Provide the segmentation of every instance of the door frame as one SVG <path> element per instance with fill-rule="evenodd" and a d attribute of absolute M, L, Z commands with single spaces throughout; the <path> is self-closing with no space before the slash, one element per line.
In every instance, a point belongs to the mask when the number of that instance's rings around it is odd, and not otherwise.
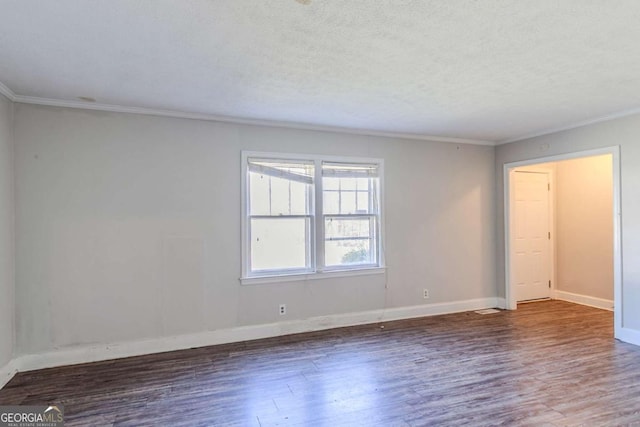
<path fill-rule="evenodd" d="M 573 152 L 557 155 L 542 157 L 537 157 L 532 159 L 507 163 L 503 164 L 504 212 L 505 280 L 505 304 L 507 309 L 512 310 L 518 309 L 511 277 L 511 214 L 511 197 L 510 170 L 520 167 L 552 162 L 589 157 L 608 154 L 612 156 L 613 206 L 613 258 L 614 312 L 614 337 L 618 338 L 623 330 L 622 319 L 623 298 L 622 289 L 622 258 L 621 235 L 621 205 L 620 146 L 612 146 L 604 148 Z"/>
<path fill-rule="evenodd" d="M 555 168 L 546 168 L 538 165 L 540 163 L 536 163 L 532 166 L 521 166 L 510 169 L 508 179 L 511 187 L 509 197 L 509 207 L 510 213 L 514 208 L 513 203 L 515 188 L 511 185 L 513 174 L 517 172 L 528 173 L 533 173 L 546 174 L 549 186 L 549 191 L 547 192 L 548 220 L 548 227 L 551 237 L 547 240 L 548 250 L 549 280 L 551 281 L 551 286 L 549 290 L 549 298 L 553 299 L 555 295 L 556 276 L 555 267 L 555 237 L 556 233 L 555 226 Z M 513 228 L 513 223 L 509 222 L 509 229 Z M 511 222 L 514 219 L 510 216 Z M 509 248 L 511 250 L 511 240 Z M 514 298 L 516 298 L 514 290 Z"/>

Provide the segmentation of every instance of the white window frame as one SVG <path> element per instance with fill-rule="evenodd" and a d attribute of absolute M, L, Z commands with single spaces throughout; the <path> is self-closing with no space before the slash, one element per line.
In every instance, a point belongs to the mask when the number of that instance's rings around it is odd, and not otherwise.
<path fill-rule="evenodd" d="M 242 284 L 251 284 L 320 279 L 323 278 L 377 274 L 385 273 L 384 243 L 384 160 L 377 158 L 337 156 L 247 151 L 241 152 L 241 241 L 242 251 L 241 258 L 242 272 L 240 280 Z M 311 240 L 311 271 L 299 272 L 290 272 L 283 270 L 267 273 L 250 272 L 251 243 L 250 238 L 250 216 L 248 210 L 249 205 L 248 178 L 248 161 L 251 157 L 267 160 L 273 160 L 314 161 L 313 205 L 316 209 L 311 213 L 313 218 L 312 222 L 313 226 Z M 363 264 L 350 266 L 324 267 L 324 224 L 322 166 L 322 162 L 348 163 L 353 164 L 374 164 L 378 166 L 379 175 L 378 180 L 378 197 L 379 201 L 377 250 L 378 264 Z"/>

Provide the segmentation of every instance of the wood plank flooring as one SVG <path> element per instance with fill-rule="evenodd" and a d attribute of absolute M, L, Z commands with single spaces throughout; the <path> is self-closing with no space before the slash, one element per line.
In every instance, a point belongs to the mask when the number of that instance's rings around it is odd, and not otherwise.
<path fill-rule="evenodd" d="M 339 329 L 95 363 L 20 373 L 0 391 L 0 404 L 64 404 L 67 426 L 265 426 L 284 425 L 307 426 L 477 426 L 500 425 L 567 426 L 640 425 L 640 348 L 613 340 L 612 312 L 556 301 L 522 304 L 517 311 L 483 315 L 471 312 L 393 322 Z"/>

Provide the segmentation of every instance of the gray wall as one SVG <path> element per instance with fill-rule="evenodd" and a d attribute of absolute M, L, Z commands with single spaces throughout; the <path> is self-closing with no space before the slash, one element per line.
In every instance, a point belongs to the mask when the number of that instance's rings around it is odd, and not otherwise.
<path fill-rule="evenodd" d="M 15 104 L 15 126 L 17 201 L 17 350 L 23 354 L 77 344 L 102 343 L 158 337 L 279 321 L 278 303 L 287 303 L 287 321 L 315 316 L 482 298 L 495 297 L 495 201 L 494 148 L 363 136 L 68 109 Z M 385 159 L 385 215 L 387 275 L 240 286 L 240 150 L 376 157 Z M 422 299 L 422 288 L 430 288 L 430 301 Z"/>
<path fill-rule="evenodd" d="M 557 281 L 556 288 L 561 291 L 609 300 L 613 300 L 613 223 L 612 160 L 610 155 L 604 155 L 556 162 L 556 207 L 555 211 L 556 229 L 556 273 Z"/>
<path fill-rule="evenodd" d="M 13 161 L 12 125 L 13 109 L 12 103 L 0 94 L 0 369 L 11 360 L 14 350 L 14 222 Z"/>
<path fill-rule="evenodd" d="M 640 304 L 640 263 L 636 261 L 640 258 L 640 199 L 639 195 L 640 178 L 640 114 L 582 127 L 500 146 L 496 148 L 497 223 L 501 225 L 497 227 L 497 280 L 499 295 L 504 295 L 505 282 L 504 269 L 504 230 L 502 225 L 504 221 L 503 174 L 503 167 L 505 163 L 579 151 L 619 145 L 621 153 L 621 160 L 622 248 L 623 264 L 622 291 L 624 298 L 622 309 L 624 327 L 640 331 L 640 312 L 636 309 Z"/>

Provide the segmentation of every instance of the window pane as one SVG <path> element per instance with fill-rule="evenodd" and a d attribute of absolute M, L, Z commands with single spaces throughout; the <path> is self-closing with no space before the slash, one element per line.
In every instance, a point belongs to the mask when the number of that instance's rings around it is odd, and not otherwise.
<path fill-rule="evenodd" d="M 357 182 L 358 184 L 358 179 L 356 178 L 340 178 L 340 184 L 341 190 L 356 190 Z"/>
<path fill-rule="evenodd" d="M 329 214 L 336 214 L 340 213 L 339 204 L 339 197 L 340 195 L 338 191 L 323 191 L 323 197 L 324 213 Z"/>
<path fill-rule="evenodd" d="M 338 190 L 339 188 L 339 178 L 328 177 L 324 177 L 323 180 L 323 189 L 326 190 Z"/>
<path fill-rule="evenodd" d="M 297 269 L 303 269 L 308 267 L 309 252 L 308 237 L 310 233 L 310 218 L 261 218 L 259 219 L 251 219 L 251 271 L 266 270 Z"/>
<path fill-rule="evenodd" d="M 362 264 L 375 264 L 374 253 L 370 249 L 371 245 L 369 240 L 341 240 L 337 241 L 325 241 L 325 264 L 330 267 L 333 266 L 344 266 Z"/>
<path fill-rule="evenodd" d="M 323 214 L 364 214 L 377 212 L 377 207 L 372 204 L 376 202 L 376 192 L 378 178 L 346 177 L 337 178 L 335 177 L 323 177 Z"/>
<path fill-rule="evenodd" d="M 312 192 L 311 184 L 281 177 L 277 177 L 257 172 L 249 172 L 249 197 L 250 215 L 270 215 L 274 216 L 285 215 L 310 215 L 311 197 Z"/>
<path fill-rule="evenodd" d="M 270 215 L 290 215 L 290 201 L 291 199 L 289 189 L 290 181 L 279 178 L 271 177 L 271 210 Z"/>
<path fill-rule="evenodd" d="M 327 240 L 345 238 L 361 237 L 362 238 L 369 238 L 373 220 L 369 218 L 330 218 L 325 218 L 325 239 Z"/>
<path fill-rule="evenodd" d="M 375 218 L 325 218 L 325 264 L 328 266 L 344 266 L 358 264 L 373 264 L 377 262 L 375 251 Z"/>
<path fill-rule="evenodd" d="M 249 186 L 250 190 L 249 199 L 251 214 L 256 215 L 270 215 L 270 200 L 269 195 L 270 177 L 268 176 L 256 173 L 249 173 Z"/>
<path fill-rule="evenodd" d="M 249 179 L 249 215 L 309 215 L 312 207 L 313 183 L 313 174 L 314 166 L 312 162 L 302 162 L 275 160 L 248 159 Z"/>
<path fill-rule="evenodd" d="M 290 215 L 307 215 L 312 213 L 309 210 L 311 205 L 310 200 L 312 192 L 310 186 L 306 184 L 298 182 L 290 182 Z"/>
<path fill-rule="evenodd" d="M 363 191 L 368 191 L 369 189 L 369 180 L 371 179 L 372 180 L 376 178 L 356 178 L 356 186 L 358 190 Z"/>
<path fill-rule="evenodd" d="M 369 210 L 369 193 L 367 192 L 360 192 L 360 190 L 357 194 L 357 213 L 370 213 Z"/>
<path fill-rule="evenodd" d="M 340 212 L 338 213 L 345 214 L 356 214 L 356 191 L 342 191 L 341 194 Z"/>

